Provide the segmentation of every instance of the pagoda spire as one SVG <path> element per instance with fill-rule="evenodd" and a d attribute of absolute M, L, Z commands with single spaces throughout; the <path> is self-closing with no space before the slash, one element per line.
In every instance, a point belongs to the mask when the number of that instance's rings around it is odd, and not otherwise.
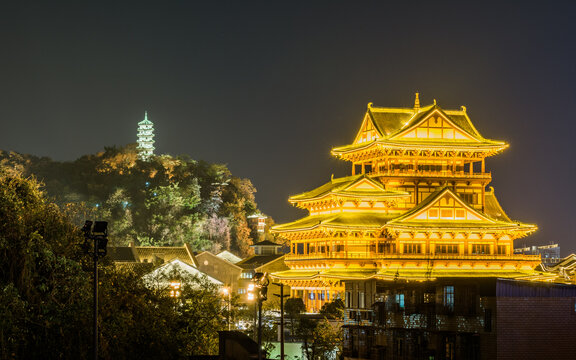
<path fill-rule="evenodd" d="M 148 119 L 147 114 L 146 110 L 144 120 L 138 123 L 138 131 L 137 135 L 138 139 L 138 144 L 137 149 L 139 158 L 144 161 L 149 161 L 150 157 L 154 155 L 154 127 L 152 122 Z"/>
<path fill-rule="evenodd" d="M 420 103 L 419 96 L 419 92 L 416 92 L 415 95 L 414 110 L 416 110 L 416 111 L 420 109 Z"/>

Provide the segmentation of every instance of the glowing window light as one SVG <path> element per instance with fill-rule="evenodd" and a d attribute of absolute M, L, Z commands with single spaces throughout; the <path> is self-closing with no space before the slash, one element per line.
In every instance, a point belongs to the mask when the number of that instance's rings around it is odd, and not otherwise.
<path fill-rule="evenodd" d="M 181 294 L 180 290 L 181 288 L 181 283 L 176 281 L 174 281 L 170 283 L 170 297 L 179 297 Z"/>

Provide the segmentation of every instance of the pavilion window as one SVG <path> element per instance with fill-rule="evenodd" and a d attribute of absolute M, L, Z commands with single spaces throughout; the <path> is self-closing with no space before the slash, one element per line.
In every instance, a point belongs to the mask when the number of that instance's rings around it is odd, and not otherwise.
<path fill-rule="evenodd" d="M 404 253 L 407 254 L 418 254 L 422 253 L 422 245 L 420 244 L 407 243 L 409 244 L 404 244 Z"/>
<path fill-rule="evenodd" d="M 490 245 L 486 244 L 473 244 L 472 247 L 472 254 L 480 255 L 489 254 L 490 254 Z"/>
<path fill-rule="evenodd" d="M 296 253 L 299 254 L 304 254 L 304 245 L 303 243 L 299 243 L 297 244 L 296 245 Z"/>
<path fill-rule="evenodd" d="M 365 308 L 365 296 L 364 292 L 359 292 L 358 295 L 358 308 Z"/>
<path fill-rule="evenodd" d="M 497 254 L 501 255 L 505 255 L 507 254 L 506 250 L 506 246 L 504 245 L 498 245 L 497 248 Z"/>
<path fill-rule="evenodd" d="M 456 254 L 459 252 L 458 249 L 458 245 L 442 244 L 438 244 L 435 248 L 435 253 L 440 254 Z"/>

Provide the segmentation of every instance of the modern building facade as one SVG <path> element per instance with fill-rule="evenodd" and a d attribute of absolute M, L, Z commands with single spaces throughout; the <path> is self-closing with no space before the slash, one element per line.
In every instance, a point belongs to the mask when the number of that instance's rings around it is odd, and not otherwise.
<path fill-rule="evenodd" d="M 553 265 L 561 261 L 562 259 L 560 255 L 560 248 L 559 244 L 548 244 L 550 245 L 532 246 L 526 246 L 514 249 L 515 254 L 540 255 L 542 263 L 548 266 Z"/>
<path fill-rule="evenodd" d="M 346 281 L 346 296 L 348 308 L 345 319 L 343 353 L 345 359 L 415 359 L 419 360 L 442 359 L 484 360 L 493 359 L 573 359 L 576 352 L 576 344 L 573 340 L 576 332 L 576 285 L 484 277 L 442 277 L 429 281 Z"/>
<path fill-rule="evenodd" d="M 514 254 L 514 240 L 528 235 L 537 229 L 536 225 L 527 224 L 511 219 L 500 206 L 493 188 L 489 187 L 493 175 L 486 169 L 486 159 L 504 151 L 509 145 L 504 142 L 485 138 L 472 123 L 464 106 L 458 110 L 444 110 L 436 103 L 421 107 L 417 93 L 413 108 L 396 108 L 374 107 L 370 102 L 352 144 L 332 148 L 332 155 L 351 164 L 351 175 L 343 178 L 333 178 L 327 183 L 311 191 L 290 197 L 289 201 L 295 206 L 308 210 L 309 215 L 296 221 L 275 226 L 272 231 L 290 243 L 290 252 L 284 260 L 290 270 L 274 273 L 275 278 L 291 287 L 291 295 L 303 298 L 309 311 L 318 311 L 322 305 L 336 297 L 344 298 L 349 283 L 399 282 L 429 282 L 443 279 L 498 278 L 531 280 L 548 278 L 534 269 L 540 262 L 540 256 Z M 368 293 L 357 294 L 367 300 Z"/>

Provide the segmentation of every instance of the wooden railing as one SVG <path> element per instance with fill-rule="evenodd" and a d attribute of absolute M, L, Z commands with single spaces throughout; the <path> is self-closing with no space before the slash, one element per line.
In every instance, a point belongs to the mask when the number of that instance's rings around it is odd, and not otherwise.
<path fill-rule="evenodd" d="M 456 177 L 461 178 L 470 178 L 491 179 L 491 172 L 471 173 L 464 171 L 457 171 L 455 172 L 447 170 L 439 171 L 408 170 L 390 170 L 378 171 L 376 170 L 369 173 L 368 174 L 372 176 L 383 176 L 396 177 L 394 176 L 403 177 L 409 176 L 420 177 L 443 177 L 452 178 Z"/>
<path fill-rule="evenodd" d="M 333 253 L 295 254 L 286 254 L 285 261 L 308 260 L 346 259 L 380 260 L 385 259 L 421 260 L 502 260 L 540 260 L 540 255 L 535 255 L 513 254 L 508 255 L 500 254 L 437 254 L 388 254 L 371 252 L 362 254 L 341 252 L 331 252 Z"/>

